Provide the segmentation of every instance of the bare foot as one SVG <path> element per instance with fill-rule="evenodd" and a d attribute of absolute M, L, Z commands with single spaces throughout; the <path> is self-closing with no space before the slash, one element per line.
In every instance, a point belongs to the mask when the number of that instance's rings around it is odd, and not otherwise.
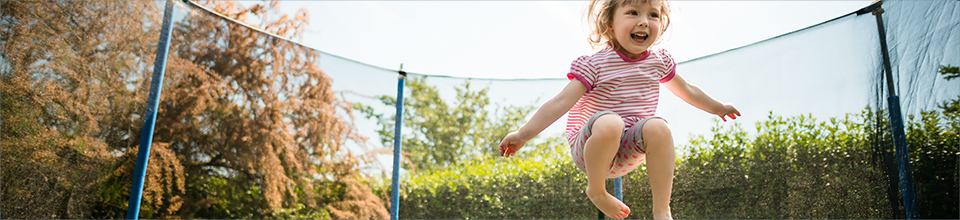
<path fill-rule="evenodd" d="M 587 192 L 587 196 L 596 207 L 607 216 L 616 219 L 622 219 L 627 217 L 630 212 L 630 208 L 616 198 L 605 191 L 596 192 L 592 192 L 588 188 Z"/>

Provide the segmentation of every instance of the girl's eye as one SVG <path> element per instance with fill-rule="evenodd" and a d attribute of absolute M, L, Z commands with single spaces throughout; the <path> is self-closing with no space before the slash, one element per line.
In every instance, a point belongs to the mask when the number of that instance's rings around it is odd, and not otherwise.
<path fill-rule="evenodd" d="M 636 11 L 628 11 L 627 14 L 632 15 L 638 15 L 638 12 Z"/>
<path fill-rule="evenodd" d="M 651 13 L 650 16 L 654 18 L 659 18 L 659 14 L 655 13 Z"/>

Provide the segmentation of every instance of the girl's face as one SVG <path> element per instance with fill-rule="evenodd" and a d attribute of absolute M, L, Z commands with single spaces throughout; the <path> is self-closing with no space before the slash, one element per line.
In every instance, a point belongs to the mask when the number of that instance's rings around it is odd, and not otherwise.
<path fill-rule="evenodd" d="M 618 8 L 613 16 L 613 20 L 611 29 L 615 39 L 620 45 L 619 51 L 623 54 L 632 59 L 636 59 L 656 42 L 659 38 L 661 34 L 661 9 L 662 5 L 660 1 L 650 1 L 650 2 L 627 4 Z"/>

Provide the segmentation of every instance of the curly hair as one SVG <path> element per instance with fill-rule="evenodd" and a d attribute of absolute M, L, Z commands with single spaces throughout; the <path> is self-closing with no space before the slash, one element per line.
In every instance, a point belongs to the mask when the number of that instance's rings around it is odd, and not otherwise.
<path fill-rule="evenodd" d="M 618 8 L 630 4 L 649 4 L 650 2 L 657 1 L 662 3 L 660 14 L 663 20 L 662 25 L 662 30 L 666 31 L 669 26 L 670 20 L 670 11 L 669 2 L 665 0 L 592 0 L 588 7 L 586 15 L 589 23 L 592 24 L 590 37 L 588 38 L 592 48 L 596 49 L 603 46 L 605 41 L 610 42 L 614 50 L 620 50 L 620 44 L 614 40 L 612 29 L 613 19 L 613 15 Z"/>

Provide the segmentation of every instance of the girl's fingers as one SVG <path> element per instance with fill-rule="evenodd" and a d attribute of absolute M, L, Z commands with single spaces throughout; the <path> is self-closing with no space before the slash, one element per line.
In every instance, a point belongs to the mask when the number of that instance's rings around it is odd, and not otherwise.
<path fill-rule="evenodd" d="M 505 148 L 501 154 L 501 155 L 505 157 L 509 157 L 515 154 L 516 152 L 516 150 L 514 150 L 508 146 L 508 147 Z"/>
<path fill-rule="evenodd" d="M 739 112 L 735 112 L 737 113 L 732 113 L 723 115 L 719 115 L 724 122 L 728 121 L 727 120 L 726 117 L 730 117 L 732 119 L 736 119 L 738 115 L 739 116 L 740 116 Z"/>

